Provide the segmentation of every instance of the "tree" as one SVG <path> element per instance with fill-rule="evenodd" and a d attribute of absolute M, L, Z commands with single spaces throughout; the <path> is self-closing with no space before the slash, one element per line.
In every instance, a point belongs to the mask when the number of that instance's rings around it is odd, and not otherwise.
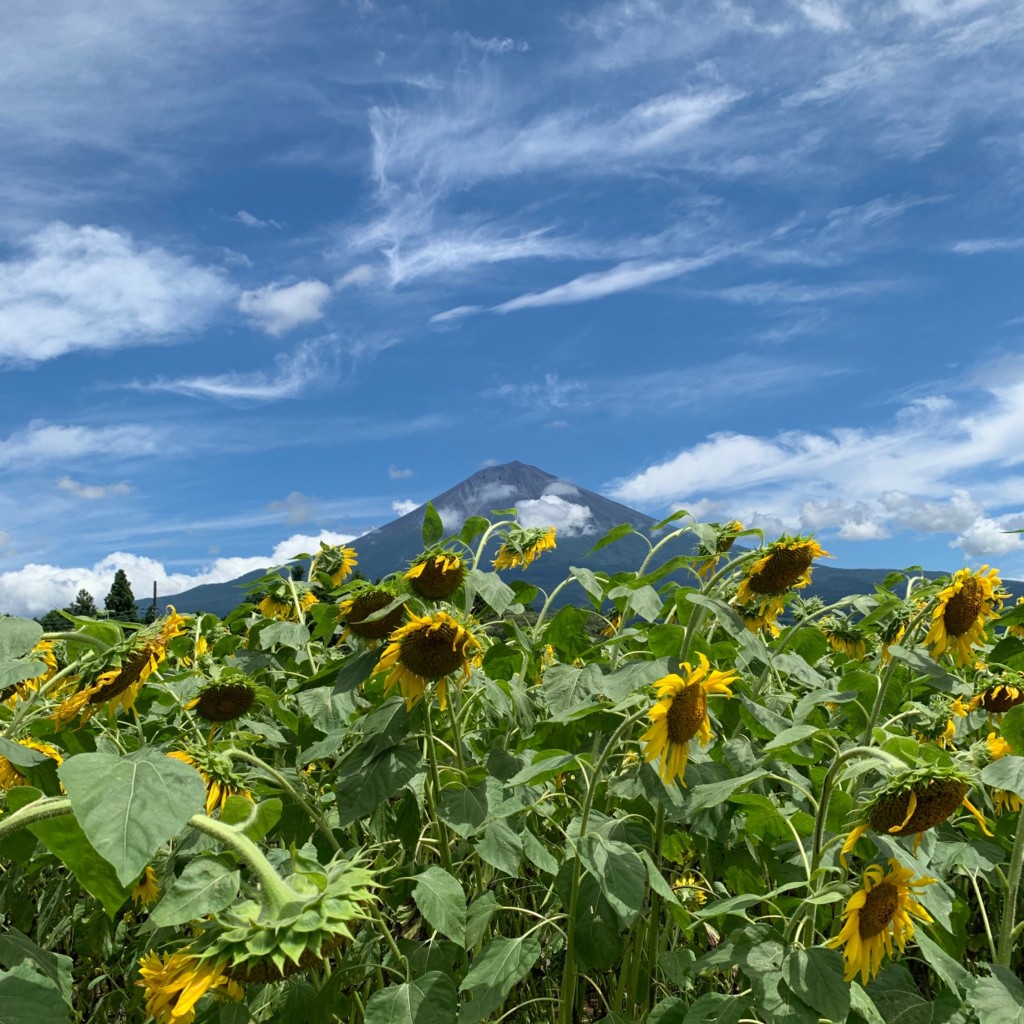
<path fill-rule="evenodd" d="M 62 615 L 58 609 L 52 609 L 41 617 L 35 619 L 43 628 L 45 632 L 64 632 L 74 630 L 74 625 Z"/>
<path fill-rule="evenodd" d="M 132 622 L 140 622 L 136 602 L 127 575 L 123 569 L 117 569 L 115 574 L 112 586 L 104 601 L 105 608 L 111 617 L 121 621 Z"/>
<path fill-rule="evenodd" d="M 97 617 L 97 608 L 93 596 L 84 588 L 79 590 L 73 602 L 64 608 L 65 611 L 73 615 L 93 618 Z"/>

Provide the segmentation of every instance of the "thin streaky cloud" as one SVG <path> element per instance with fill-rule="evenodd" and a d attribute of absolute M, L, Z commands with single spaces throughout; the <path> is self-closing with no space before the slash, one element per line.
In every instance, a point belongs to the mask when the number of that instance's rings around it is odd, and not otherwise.
<path fill-rule="evenodd" d="M 963 240 L 955 243 L 950 247 L 952 252 L 964 255 L 975 255 L 996 252 L 1003 252 L 1014 251 L 1024 248 L 1024 238 L 1007 238 L 988 238 Z"/>

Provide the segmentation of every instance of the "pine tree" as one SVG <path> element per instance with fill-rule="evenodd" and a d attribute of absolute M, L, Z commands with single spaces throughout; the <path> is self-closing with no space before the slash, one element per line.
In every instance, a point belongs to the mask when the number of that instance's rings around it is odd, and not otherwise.
<path fill-rule="evenodd" d="M 63 609 L 70 614 L 78 616 L 95 618 L 97 615 L 97 608 L 93 596 L 84 588 L 79 590 L 73 602 Z"/>
<path fill-rule="evenodd" d="M 113 584 L 104 601 L 105 608 L 111 617 L 120 621 L 131 622 L 140 622 L 136 602 L 127 575 L 123 569 L 118 569 L 115 573 Z"/>

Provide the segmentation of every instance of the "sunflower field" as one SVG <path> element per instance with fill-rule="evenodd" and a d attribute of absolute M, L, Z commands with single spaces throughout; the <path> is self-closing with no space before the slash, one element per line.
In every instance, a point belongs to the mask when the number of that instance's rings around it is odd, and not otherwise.
<path fill-rule="evenodd" d="M 169 614 L 147 626 L 78 618 L 72 632 L 47 634 L 31 619 L 0 618 L 0 1023 L 96 1022 L 345 1024 L 571 1024 L 1005 1024 L 1024 1021 L 1020 896 L 1024 843 L 1024 609 L 1012 604 L 994 568 L 964 569 L 938 581 L 909 570 L 829 607 L 806 593 L 815 561 L 828 555 L 812 537 L 765 538 L 737 522 L 700 524 L 681 511 L 646 536 L 622 525 L 597 542 L 636 550 L 636 571 L 611 576 L 579 566 L 549 594 L 525 583 L 520 572 L 557 543 L 554 529 L 524 529 L 511 512 L 472 518 L 451 538 L 428 505 L 421 553 L 406 570 L 374 583 L 357 578 L 355 551 L 321 545 L 301 579 L 272 571 L 228 617 Z M 667 557 L 682 538 L 690 554 Z"/>

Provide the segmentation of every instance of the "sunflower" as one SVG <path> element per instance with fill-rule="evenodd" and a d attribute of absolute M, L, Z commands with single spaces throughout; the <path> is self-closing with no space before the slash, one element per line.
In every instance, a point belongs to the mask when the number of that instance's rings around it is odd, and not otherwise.
<path fill-rule="evenodd" d="M 353 598 L 342 601 L 339 607 L 339 619 L 347 622 L 347 631 L 367 639 L 382 639 L 388 636 L 403 623 L 404 614 L 402 606 L 398 605 L 385 615 L 370 621 L 364 621 L 370 616 L 386 608 L 395 601 L 396 596 L 386 589 L 367 589 Z"/>
<path fill-rule="evenodd" d="M 310 576 L 311 580 L 318 573 L 325 575 L 329 578 L 334 587 L 339 586 L 343 580 L 349 576 L 358 564 L 357 552 L 351 547 L 328 545 L 321 540 L 320 544 L 321 550 L 314 557 L 310 566 Z"/>
<path fill-rule="evenodd" d="M 844 922 L 840 933 L 825 944 L 830 948 L 844 947 L 845 981 L 850 982 L 859 974 L 864 985 L 879 972 L 884 956 L 893 956 L 893 943 L 902 954 L 907 941 L 914 935 L 913 917 L 928 924 L 933 919 L 916 900 L 914 891 L 934 882 L 933 878 L 923 876 L 912 881 L 913 871 L 900 866 L 897 860 L 889 858 L 889 872 L 883 873 L 882 865 L 872 864 L 863 872 L 863 887 L 848 900 L 842 915 Z"/>
<path fill-rule="evenodd" d="M 1024 702 L 1024 688 L 1017 685 L 1000 683 L 991 685 L 970 700 L 968 706 L 971 711 L 982 708 L 991 715 L 1001 715 L 1016 706 Z"/>
<path fill-rule="evenodd" d="M 739 586 L 736 597 L 738 603 L 742 605 L 755 604 L 761 616 L 771 612 L 774 619 L 783 609 L 785 595 L 790 591 L 804 588 L 811 583 L 811 564 L 816 557 L 832 557 L 812 538 L 784 536 L 769 545 L 764 555 L 750 566 Z"/>
<path fill-rule="evenodd" d="M 1007 635 L 1011 635 L 1020 638 L 1024 638 L 1024 623 L 1008 626 L 1007 629 Z M 1015 607 L 1024 605 L 1024 596 L 1016 598 Z"/>
<path fill-rule="evenodd" d="M 961 806 L 973 815 L 986 835 L 992 835 L 982 815 L 967 798 L 970 782 L 954 770 L 915 769 L 897 776 L 875 798 L 864 821 L 853 829 L 845 841 L 840 853 L 840 861 L 845 867 L 847 854 L 853 850 L 858 840 L 869 830 L 896 836 L 915 835 L 914 849 L 920 844 L 924 832 L 944 822 Z"/>
<path fill-rule="evenodd" d="M 145 989 L 146 1011 L 159 1024 L 192 1024 L 195 1018 L 195 1005 L 208 992 L 238 1001 L 243 997 L 244 991 L 241 985 L 226 976 L 226 964 L 201 959 L 184 950 L 162 957 L 152 951 L 145 953 L 139 961 L 141 979 L 137 984 Z"/>
<path fill-rule="evenodd" d="M 418 558 L 404 575 L 416 592 L 423 597 L 434 600 L 448 598 L 457 591 L 462 582 L 466 572 L 466 567 L 461 557 L 452 551 L 427 552 Z"/>
<path fill-rule="evenodd" d="M 0 690 L 0 702 L 6 703 L 12 707 L 20 699 L 25 699 L 28 694 L 40 688 L 56 674 L 58 666 L 55 650 L 55 641 L 49 640 L 40 640 L 26 656 L 28 660 L 43 664 L 43 669 L 39 674 L 19 681 Z"/>
<path fill-rule="evenodd" d="M 544 550 L 551 550 L 555 548 L 556 531 L 554 526 L 544 527 L 524 528 L 514 524 L 506 535 L 492 564 L 496 570 L 520 567 L 526 569 Z"/>
<path fill-rule="evenodd" d="M 659 774 L 664 782 L 669 783 L 676 777 L 685 786 L 684 776 L 692 738 L 697 738 L 702 746 L 706 746 L 712 738 L 708 713 L 708 694 L 723 694 L 732 697 L 731 685 L 738 678 L 734 672 L 711 671 L 708 659 L 702 654 L 698 654 L 699 664 L 695 670 L 688 661 L 681 666 L 686 676 L 671 674 L 655 682 L 658 701 L 646 714 L 652 723 L 641 739 L 646 762 L 660 759 Z"/>
<path fill-rule="evenodd" d="M 918 713 L 915 728 L 916 736 L 920 742 L 933 742 L 941 748 L 951 750 L 955 749 L 956 729 L 956 718 L 966 717 L 969 709 L 960 697 L 950 698 L 940 694 L 934 694 L 928 708 Z"/>
<path fill-rule="evenodd" d="M 155 871 L 151 865 L 147 865 L 132 889 L 131 896 L 136 905 L 144 908 L 149 906 L 158 898 L 160 890 Z"/>
<path fill-rule="evenodd" d="M 842 653 L 853 660 L 861 660 L 865 658 L 867 647 L 867 639 L 862 629 L 847 620 L 833 615 L 821 620 L 820 627 L 831 648 L 838 653 Z"/>
<path fill-rule="evenodd" d="M 767 609 L 763 611 L 757 606 L 734 606 L 737 613 L 748 631 L 756 633 L 764 629 L 773 637 L 779 637 L 780 631 L 777 620 L 781 609 Z"/>
<path fill-rule="evenodd" d="M 602 629 L 601 634 L 603 637 L 612 638 L 616 636 L 621 626 L 623 617 L 622 612 L 618 609 L 612 609 L 609 614 L 607 621 L 607 625 Z"/>
<path fill-rule="evenodd" d="M 892 656 L 889 649 L 891 646 L 900 644 L 904 636 L 909 619 L 907 611 L 901 611 L 881 628 L 878 635 L 881 643 L 880 660 L 882 664 L 888 664 L 891 660 Z"/>
<path fill-rule="evenodd" d="M 688 872 L 677 879 L 672 887 L 674 892 L 684 905 L 700 907 L 707 901 L 707 893 L 696 876 L 692 873 Z"/>
<path fill-rule="evenodd" d="M 696 554 L 708 556 L 693 567 L 695 573 L 700 576 L 714 571 L 721 556 L 730 551 L 735 541 L 737 534 L 743 531 L 744 525 L 738 520 L 731 520 L 723 526 L 717 523 L 706 524 L 715 531 L 713 544 L 700 543 Z"/>
<path fill-rule="evenodd" d="M 990 792 L 997 816 L 1009 811 L 1019 812 L 1024 805 L 1020 797 L 1015 792 L 999 789 L 995 789 Z M 991 731 L 985 741 L 990 758 L 994 761 L 1013 753 L 1013 747 L 1004 739 Z"/>
<path fill-rule="evenodd" d="M 247 681 L 236 682 L 212 682 L 202 687 L 196 697 L 185 706 L 187 710 L 193 710 L 202 718 L 211 722 L 231 721 L 244 715 L 253 704 L 256 694 L 255 690 Z"/>
<path fill-rule="evenodd" d="M 287 621 L 297 621 L 297 616 L 295 604 L 289 597 L 285 597 L 283 593 L 266 595 L 257 606 L 259 613 L 266 618 L 274 618 Z M 303 614 L 311 607 L 318 603 L 316 596 L 308 590 L 299 595 L 299 605 Z"/>
<path fill-rule="evenodd" d="M 387 692 L 397 683 L 409 709 L 421 699 L 430 680 L 438 680 L 438 701 L 443 710 L 447 703 L 446 678 L 458 671 L 462 679 L 468 678 L 471 660 L 479 656 L 480 644 L 473 634 L 445 612 L 439 611 L 421 617 L 409 611 L 410 621 L 395 631 L 372 673 L 390 671 L 384 684 Z"/>
<path fill-rule="evenodd" d="M 6 791 L 16 787 L 28 785 L 28 779 L 21 771 L 19 767 L 2 755 L 0 755 L 0 789 Z M 57 749 L 49 744 L 32 739 L 23 739 L 16 742 L 21 746 L 36 751 L 55 761 L 58 766 L 62 763 L 62 755 Z"/>
<path fill-rule="evenodd" d="M 972 645 L 983 642 L 987 621 L 997 617 L 1002 603 L 1001 581 L 995 569 L 989 569 L 986 564 L 978 572 L 965 568 L 954 573 L 948 586 L 939 592 L 932 615 L 932 623 L 925 640 L 936 660 L 952 649 L 957 663 L 962 666 L 971 664 L 974 659 Z"/>
<path fill-rule="evenodd" d="M 234 770 L 230 758 L 217 752 L 189 746 L 187 750 L 177 750 L 168 752 L 167 756 L 173 758 L 191 766 L 198 770 L 206 786 L 207 794 L 205 807 L 207 815 L 212 815 L 216 811 L 222 809 L 231 796 L 240 796 L 251 801 L 253 796 L 245 787 L 245 782 Z"/>
<path fill-rule="evenodd" d="M 60 704 L 53 717 L 58 728 L 78 716 L 82 725 L 105 703 L 111 716 L 119 708 L 125 710 L 133 709 L 141 687 L 166 659 L 170 641 L 186 632 L 188 620 L 169 606 L 169 615 L 163 622 L 140 630 L 132 637 L 126 650 L 116 652 L 119 663 L 102 671 L 88 684 Z"/>

